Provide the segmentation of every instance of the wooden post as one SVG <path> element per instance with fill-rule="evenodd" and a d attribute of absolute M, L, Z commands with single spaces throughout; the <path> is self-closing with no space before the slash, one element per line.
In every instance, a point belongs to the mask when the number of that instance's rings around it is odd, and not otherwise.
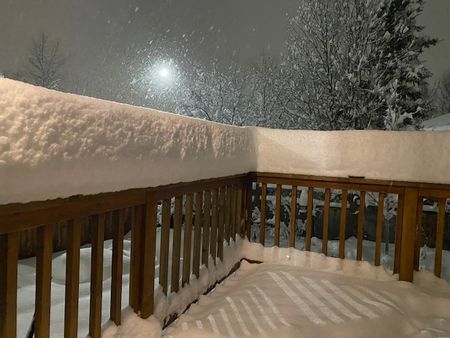
<path fill-rule="evenodd" d="M 178 292 L 179 288 L 180 265 L 181 245 L 181 229 L 183 210 L 183 204 L 182 206 L 183 197 L 178 195 L 175 199 L 175 213 L 174 220 L 173 241 L 172 264 L 172 273 L 171 292 Z"/>
<path fill-rule="evenodd" d="M 361 190 L 360 195 L 360 202 L 358 215 L 357 234 L 357 254 L 356 259 L 360 261 L 361 259 L 362 261 L 363 243 L 363 227 L 365 219 L 365 208 L 366 210 L 365 200 L 366 192 Z"/>
<path fill-rule="evenodd" d="M 145 216 L 145 224 L 143 232 L 143 248 L 141 284 L 141 317 L 145 319 L 146 318 L 153 314 L 154 302 L 154 288 L 155 266 L 156 237 L 157 219 L 157 201 L 153 193 L 147 193 L 146 199 Z"/>
<path fill-rule="evenodd" d="M 51 225 L 41 226 L 37 231 L 37 246 L 36 269 L 36 290 L 35 313 L 35 337 L 37 338 L 50 337 L 51 289 L 52 261 L 52 255 L 53 226 Z"/>
<path fill-rule="evenodd" d="M 218 243 L 217 236 L 218 232 L 217 228 L 218 224 L 218 213 L 219 215 L 218 208 L 219 208 L 218 203 L 218 190 L 213 188 L 212 193 L 212 205 L 211 226 L 211 230 L 210 249 L 210 253 L 212 256 L 214 261 L 214 265 L 216 263 L 217 251 L 217 241 Z"/>
<path fill-rule="evenodd" d="M 122 278 L 123 270 L 123 243 L 125 223 L 125 209 L 121 209 L 113 213 L 113 246 L 112 259 L 111 282 L 111 293 L 110 314 L 110 318 L 116 325 L 120 325 L 121 323 Z"/>
<path fill-rule="evenodd" d="M 102 321 L 101 317 L 102 313 L 103 271 L 104 238 L 104 233 L 106 217 L 106 214 L 101 214 L 95 217 L 94 222 L 92 222 L 92 237 L 91 260 L 91 273 L 90 296 L 90 306 L 89 329 L 89 336 L 93 338 L 101 338 L 101 327 Z"/>
<path fill-rule="evenodd" d="M 193 259 L 193 274 L 198 278 L 199 276 L 201 256 L 201 238 L 202 234 L 203 212 L 203 192 L 197 192 L 195 195 L 195 217 L 194 236 Z"/>
<path fill-rule="evenodd" d="M 264 247 L 265 243 L 265 239 L 266 219 L 266 210 L 267 190 L 267 185 L 266 183 L 262 183 L 261 203 L 260 216 L 260 223 L 259 238 L 260 242 Z"/>
<path fill-rule="evenodd" d="M 218 200 L 218 220 L 217 233 L 218 231 L 217 240 L 217 256 L 221 259 L 219 260 L 223 261 L 223 251 L 224 229 L 224 216 L 225 198 L 224 194 L 225 190 L 225 187 L 221 187 L 219 191 Z"/>
<path fill-rule="evenodd" d="M 7 233 L 9 234 L 0 235 L 0 337 L 10 338 L 15 338 L 17 334 L 16 330 L 17 324 L 17 281 L 19 233 Z"/>
<path fill-rule="evenodd" d="M 291 198 L 290 219 L 290 229 L 289 242 L 289 246 L 295 248 L 295 234 L 296 226 L 297 206 L 297 186 L 293 185 L 295 186 L 292 186 L 291 194 Z"/>
<path fill-rule="evenodd" d="M 204 264 L 207 268 L 209 264 L 209 248 L 210 238 L 211 216 L 211 191 L 207 191 L 205 192 L 204 203 L 204 225 L 203 229 L 202 252 L 202 264 Z"/>
<path fill-rule="evenodd" d="M 309 186 L 308 190 L 307 207 L 307 217 L 306 228 L 305 249 L 307 251 L 311 251 L 311 241 L 312 233 L 313 213 L 313 194 L 314 188 Z"/>
<path fill-rule="evenodd" d="M 185 207 L 186 209 L 184 229 L 183 267 L 182 280 L 182 286 L 189 284 L 191 271 L 191 246 L 192 238 L 193 202 L 193 198 L 192 194 L 186 194 L 186 203 Z"/>
<path fill-rule="evenodd" d="M 277 184 L 276 191 L 275 213 L 275 217 L 274 232 L 275 232 L 274 237 L 274 245 L 279 247 L 280 245 L 280 232 L 281 212 L 281 203 L 282 205 L 281 196 L 281 191 L 282 186 L 279 184 Z"/>
<path fill-rule="evenodd" d="M 131 242 L 131 251 L 130 274 L 129 302 L 135 313 L 139 313 L 141 306 L 141 300 L 140 295 L 142 276 L 142 262 L 143 234 L 145 218 L 145 205 L 134 206 L 134 209 L 132 215 Z"/>
<path fill-rule="evenodd" d="M 379 266 L 381 262 L 381 251 L 382 233 L 384 221 L 384 204 L 385 194 L 383 193 L 379 193 L 378 200 L 377 220 L 376 231 L 375 257 L 374 265 Z"/>
<path fill-rule="evenodd" d="M 251 236 L 252 216 L 252 183 L 249 179 L 246 184 L 246 209 L 245 207 L 246 212 L 245 233 L 249 241 Z"/>
<path fill-rule="evenodd" d="M 347 190 L 342 190 L 340 217 L 339 239 L 339 258 L 344 259 L 345 257 L 345 250 L 346 224 L 347 202 Z"/>
<path fill-rule="evenodd" d="M 76 219 L 69 224 L 68 236 L 71 240 L 68 243 L 67 251 L 66 270 L 65 304 L 64 329 L 64 338 L 73 338 L 77 337 L 78 332 L 78 312 L 79 290 L 79 279 L 80 257 L 80 244 L 81 228 L 84 220 L 80 219 Z"/>
<path fill-rule="evenodd" d="M 442 259 L 442 254 L 444 237 L 445 219 L 445 210 L 446 198 L 440 198 L 439 200 L 437 224 L 436 234 L 435 249 L 435 261 L 434 272 L 437 277 L 441 277 Z"/>
<path fill-rule="evenodd" d="M 403 194 L 398 194 L 398 200 L 396 220 L 395 239 L 395 249 L 394 268 L 393 270 L 394 274 L 399 273 L 400 262 L 401 252 L 401 239 L 403 219 L 404 196 Z"/>
<path fill-rule="evenodd" d="M 329 188 L 325 189 L 324 203 L 323 210 L 323 228 L 322 235 L 323 233 L 322 244 L 322 253 L 326 255 L 327 255 L 328 251 L 328 243 L 329 221 L 329 212 L 330 202 L 331 192 Z"/>
<path fill-rule="evenodd" d="M 405 188 L 404 196 L 402 232 L 401 241 L 400 267 L 399 280 L 413 282 L 414 261 L 414 257 L 417 215 L 418 198 L 419 200 L 418 190 L 414 188 Z"/>
<path fill-rule="evenodd" d="M 159 282 L 163 289 L 163 293 L 167 295 L 168 283 L 168 270 L 169 250 L 170 230 L 171 208 L 171 199 L 164 199 L 162 207 L 162 223 L 161 232 L 160 255 L 159 280 Z"/>

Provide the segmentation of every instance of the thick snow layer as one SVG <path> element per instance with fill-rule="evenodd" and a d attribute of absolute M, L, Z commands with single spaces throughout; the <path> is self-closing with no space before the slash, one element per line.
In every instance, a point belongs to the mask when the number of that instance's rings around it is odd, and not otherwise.
<path fill-rule="evenodd" d="M 442 183 L 450 183 L 450 133 L 353 131 L 331 132 L 271 130 L 259 128 L 239 128 L 137 107 L 54 91 L 7 79 L 0 79 L 0 204 L 65 197 L 73 195 L 115 191 L 139 187 L 147 187 L 243 173 L 252 171 L 333 176 L 363 176 L 367 178 Z"/>
<path fill-rule="evenodd" d="M 382 267 L 374 267 L 367 262 L 359 262 L 328 257 L 317 253 L 310 253 L 288 248 L 265 248 L 259 244 L 250 243 L 246 240 L 241 240 L 224 247 L 224 262 L 219 262 L 215 267 L 211 263 L 209 271 L 203 266 L 198 280 L 192 275 L 190 284 L 175 294 L 169 292 L 167 297 L 163 295 L 158 284 L 158 279 L 155 279 L 155 314 L 147 320 L 139 319 L 128 306 L 129 266 L 129 239 L 124 241 L 124 270 L 122 296 L 123 312 L 122 326 L 117 327 L 108 321 L 110 296 L 111 241 L 105 241 L 103 296 L 103 337 L 160 337 L 162 320 L 170 314 L 183 312 L 185 308 L 202 294 L 217 280 L 223 278 L 238 261 L 243 257 L 271 264 L 289 266 L 291 270 L 303 276 L 313 273 L 311 278 L 318 274 L 322 276 L 329 274 L 332 281 L 346 278 L 347 284 L 358 285 L 378 285 L 374 282 L 383 282 L 383 292 L 398 288 L 403 289 L 410 301 L 411 311 L 421 303 L 415 298 L 415 294 L 419 291 L 432 296 L 439 312 L 441 303 L 447 306 L 450 290 L 446 281 L 437 278 L 427 271 L 415 274 L 415 287 L 396 281 L 396 277 Z M 35 304 L 29 300 L 34 299 L 35 285 L 35 259 L 28 259 L 19 262 L 18 315 L 18 336 L 24 336 L 31 322 Z M 53 260 L 51 321 L 51 334 L 55 337 L 61 336 L 63 331 L 64 301 L 64 255 L 57 255 Z M 89 248 L 83 248 L 81 252 L 79 314 L 79 336 L 85 336 L 88 328 L 88 315 L 90 286 L 88 273 L 90 269 Z M 447 317 L 443 316 L 441 324 L 424 313 L 425 318 L 438 325 L 447 325 Z M 158 276 L 159 256 L 156 260 L 156 276 Z M 184 331 L 185 324 L 175 324 L 175 330 L 181 326 Z M 201 297 L 200 305 L 204 306 L 206 297 Z M 184 319 L 190 317 L 183 316 L 178 323 L 182 323 Z M 225 285 L 231 286 L 233 281 L 227 281 Z M 248 270 L 244 263 L 243 274 Z M 285 308 L 286 311 L 292 312 L 292 308 Z M 207 336 L 211 332 L 201 331 Z M 352 246 L 352 242 L 348 242 L 348 247 Z M 158 231 L 158 244 L 160 238 Z M 261 323 L 262 328 L 266 325 Z"/>
<path fill-rule="evenodd" d="M 259 128 L 254 128 L 253 137 L 258 153 L 256 167 L 259 172 L 273 172 L 345 177 L 350 176 L 359 176 L 374 179 L 438 183 L 450 183 L 450 133 L 416 132 L 351 131 L 338 131 L 328 132 L 275 130 Z"/>
<path fill-rule="evenodd" d="M 6 79 L 0 79 L 0 204 L 11 202 L 21 202 L 128 189 L 135 187 L 147 187 L 248 172 L 254 169 L 254 164 L 251 135 L 243 128 L 228 126 L 137 107 L 53 91 Z"/>
<path fill-rule="evenodd" d="M 393 280 L 382 274 L 372 273 L 373 267 L 352 261 L 347 262 L 347 268 L 336 259 L 323 257 L 314 253 L 295 253 L 283 248 L 277 256 L 292 255 L 289 262 L 265 263 L 258 265 L 243 264 L 240 270 L 208 296 L 204 296 L 185 313 L 179 319 L 175 324 L 167 330 L 167 337 L 336 337 L 441 337 L 450 335 L 450 293 L 444 294 L 422 289 L 412 284 Z M 329 266 L 331 272 L 323 271 Z"/>

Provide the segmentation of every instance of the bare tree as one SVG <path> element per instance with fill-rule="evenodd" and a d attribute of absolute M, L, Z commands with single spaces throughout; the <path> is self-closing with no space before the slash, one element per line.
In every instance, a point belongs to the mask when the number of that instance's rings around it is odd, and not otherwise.
<path fill-rule="evenodd" d="M 59 40 L 51 40 L 44 32 L 37 38 L 33 39 L 32 45 L 29 52 L 28 59 L 28 67 L 26 74 L 30 82 L 43 87 L 55 89 L 59 87 L 62 77 L 61 70 L 67 59 L 67 57 L 61 52 L 61 45 Z"/>

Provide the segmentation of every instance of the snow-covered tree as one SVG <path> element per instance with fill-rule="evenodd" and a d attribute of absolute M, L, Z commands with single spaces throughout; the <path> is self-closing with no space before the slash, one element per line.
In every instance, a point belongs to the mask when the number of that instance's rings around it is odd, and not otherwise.
<path fill-rule="evenodd" d="M 441 115 L 450 113 L 450 71 L 447 71 L 441 78 L 438 83 L 434 93 L 435 107 L 435 115 Z"/>
<path fill-rule="evenodd" d="M 360 0 L 324 1 L 304 0 L 298 10 L 297 15 L 290 20 L 288 44 L 288 56 L 286 71 L 288 77 L 289 101 L 288 113 L 296 116 L 300 127 L 316 129 L 398 129 L 410 124 L 418 124 L 429 109 L 429 102 L 425 97 L 426 81 L 430 74 L 419 58 L 424 49 L 436 43 L 436 40 L 420 36 L 421 27 L 416 24 L 416 18 L 423 9 L 423 0 L 381 0 Z"/>
<path fill-rule="evenodd" d="M 376 9 L 374 0 L 345 0 L 341 1 L 325 0 L 321 1 L 305 0 L 300 6 L 296 15 L 290 20 L 288 43 L 288 59 L 286 65 L 286 74 L 289 78 L 290 106 L 289 112 L 297 116 L 299 126 L 316 129 L 340 129 L 353 128 L 360 129 L 370 127 L 370 106 L 372 102 L 371 94 L 367 87 L 367 58 L 372 42 L 370 19 Z"/>
<path fill-rule="evenodd" d="M 431 107 L 430 103 L 424 95 L 424 91 L 427 86 L 427 79 L 432 75 L 424 65 L 420 57 L 424 50 L 436 44 L 437 40 L 421 35 L 423 28 L 417 24 L 416 19 L 423 10 L 424 0 L 383 0 L 372 21 L 374 29 L 378 32 L 378 37 L 375 41 L 372 57 L 370 61 L 375 67 L 373 90 L 382 103 L 378 110 L 378 118 L 375 127 L 391 130 L 401 129 L 409 125 L 418 126 L 429 111 Z"/>
<path fill-rule="evenodd" d="M 62 53 L 60 41 L 59 40 L 53 41 L 43 32 L 37 39 L 34 39 L 28 55 L 28 67 L 26 75 L 30 82 L 43 87 L 55 89 L 59 87 L 62 75 L 61 74 L 61 67 L 65 64 L 67 57 Z"/>
<path fill-rule="evenodd" d="M 261 55 L 254 64 L 250 65 L 246 70 L 250 88 L 249 94 L 252 105 L 250 111 L 252 124 L 258 126 L 285 128 L 293 127 L 290 116 L 286 113 L 286 100 L 287 98 L 285 94 L 286 82 L 282 73 L 280 64 L 271 57 L 265 55 Z"/>

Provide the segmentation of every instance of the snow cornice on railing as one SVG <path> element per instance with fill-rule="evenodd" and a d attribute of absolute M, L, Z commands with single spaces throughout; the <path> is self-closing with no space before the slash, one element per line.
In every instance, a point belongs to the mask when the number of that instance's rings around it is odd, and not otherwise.
<path fill-rule="evenodd" d="M 324 132 L 275 130 L 259 128 L 239 128 L 128 105 L 53 91 L 6 79 L 0 79 L 0 204 L 57 198 L 80 194 L 90 194 L 162 185 L 257 171 L 326 176 L 358 176 L 374 179 L 450 184 L 450 133 L 357 131 Z"/>

